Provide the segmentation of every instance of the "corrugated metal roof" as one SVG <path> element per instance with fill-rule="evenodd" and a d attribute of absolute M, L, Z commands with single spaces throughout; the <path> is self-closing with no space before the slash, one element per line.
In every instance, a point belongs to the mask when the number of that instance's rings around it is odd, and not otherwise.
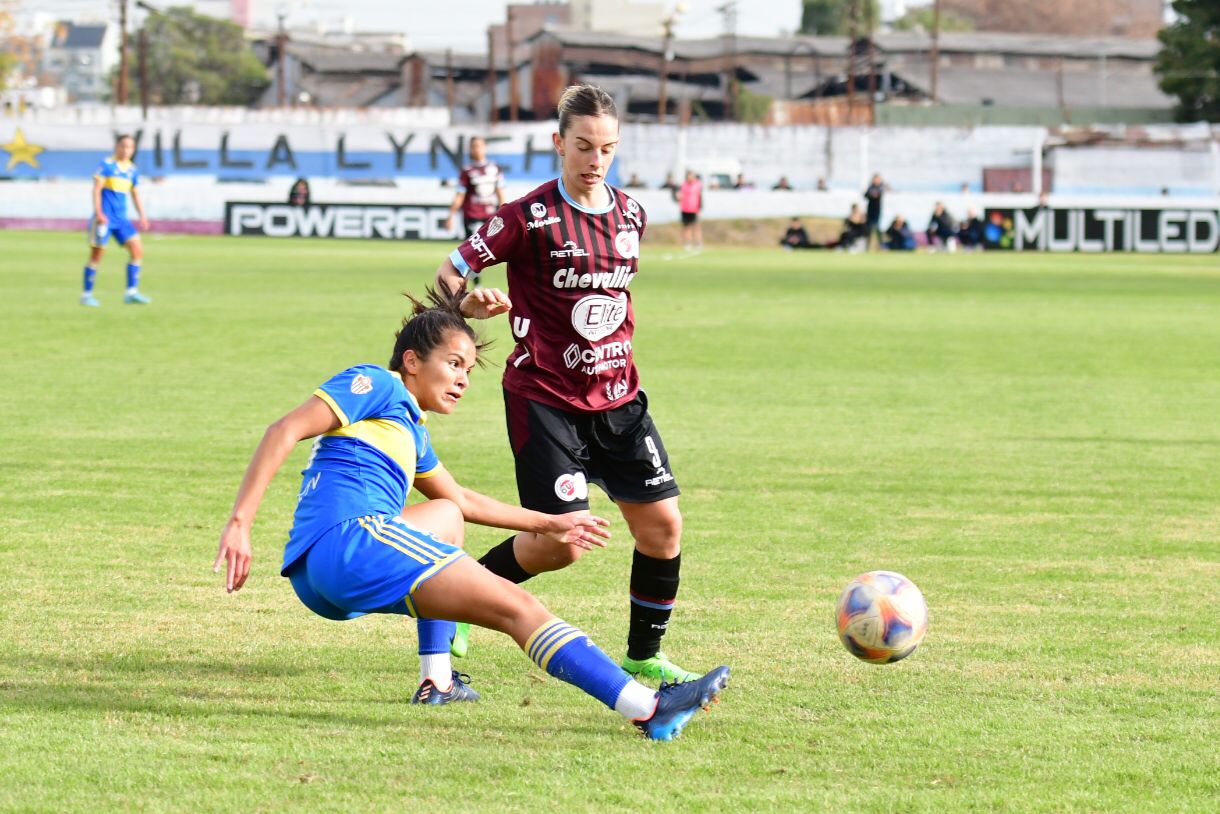
<path fill-rule="evenodd" d="M 108 26 L 104 24 L 92 25 L 78 25 L 68 21 L 61 21 L 56 25 L 51 44 L 51 48 L 80 49 L 96 49 L 101 47 L 107 31 Z"/>
<path fill-rule="evenodd" d="M 1029 107 L 1052 108 L 1059 106 L 1059 73 L 1052 70 L 988 70 L 969 68 L 941 67 L 938 79 L 938 98 L 944 104 L 979 105 L 988 100 L 997 107 Z M 1064 103 L 1069 107 L 1149 108 L 1171 108 L 1175 101 L 1160 91 L 1155 78 L 1151 73 L 1129 72 L 1102 74 L 1099 70 L 1062 73 Z M 929 93 L 930 77 L 926 71 L 914 71 L 909 67 L 894 69 L 903 79 L 925 93 Z"/>

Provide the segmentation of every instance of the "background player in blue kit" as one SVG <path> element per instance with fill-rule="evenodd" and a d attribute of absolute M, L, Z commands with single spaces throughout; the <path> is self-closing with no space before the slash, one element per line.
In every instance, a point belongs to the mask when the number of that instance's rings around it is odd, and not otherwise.
<path fill-rule="evenodd" d="M 424 425 L 424 412 L 450 413 L 464 394 L 478 351 L 474 334 L 459 313 L 456 300 L 433 296 L 430 309 L 419 302 L 397 336 L 389 368 L 362 364 L 339 373 L 318 388 L 307 401 L 269 427 L 246 472 L 230 518 L 223 531 L 214 569 L 226 562 L 228 591 L 240 590 L 250 572 L 252 520 L 271 479 L 300 439 L 318 437 L 306 467 L 281 571 L 306 606 L 326 619 L 347 620 L 369 613 L 406 614 L 420 619 L 421 650 L 428 640 L 447 650 L 453 620 L 489 627 L 510 635 L 542 670 L 589 693 L 630 720 L 650 739 L 670 740 L 697 710 L 709 704 L 727 683 L 728 667 L 719 667 L 700 680 L 665 686 L 658 692 L 635 681 L 576 629 L 555 618 L 531 594 L 485 569 L 462 552 L 464 520 L 541 534 L 556 542 L 588 549 L 607 536 L 606 522 L 583 511 L 552 515 L 510 506 L 460 486 L 438 461 Z M 425 678 L 413 701 L 432 704 L 477 698 L 457 673 L 442 678 Z M 412 484 L 430 500 L 405 507 Z"/>
<path fill-rule="evenodd" d="M 139 233 L 128 216 L 128 197 L 132 200 L 139 216 L 140 228 L 147 232 L 149 225 L 138 189 L 140 175 L 132 160 L 135 150 L 135 140 L 129 135 L 120 135 L 116 141 L 114 155 L 102 161 L 95 173 L 92 197 L 94 213 L 89 226 L 90 257 L 84 269 L 83 290 L 80 301 L 84 306 L 97 307 L 101 304 L 93 293 L 97 268 L 103 254 L 103 248 L 112 235 L 118 243 L 128 249 L 130 258 L 126 271 L 127 281 L 124 302 L 130 304 L 148 304 L 151 300 L 139 292 L 138 287 L 143 251 Z"/>

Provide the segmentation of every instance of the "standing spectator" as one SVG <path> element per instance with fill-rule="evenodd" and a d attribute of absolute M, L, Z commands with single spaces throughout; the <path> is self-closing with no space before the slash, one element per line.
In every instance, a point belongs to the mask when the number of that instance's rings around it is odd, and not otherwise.
<path fill-rule="evenodd" d="M 915 249 L 915 241 L 912 231 L 902 215 L 897 215 L 885 233 L 885 248 L 896 251 L 908 251 Z"/>
<path fill-rule="evenodd" d="M 867 205 L 866 219 L 867 227 L 866 233 L 868 242 L 871 246 L 872 238 L 875 232 L 879 245 L 883 240 L 880 225 L 882 213 L 882 201 L 884 192 L 889 189 L 883 180 L 880 174 L 874 174 L 869 187 L 865 190 L 864 195 Z"/>
<path fill-rule="evenodd" d="M 940 246 L 951 252 L 956 250 L 957 237 L 955 221 L 947 211 L 943 202 L 937 201 L 926 231 L 929 248 Z"/>
<path fill-rule="evenodd" d="M 676 198 L 679 186 L 672 172 L 668 172 L 663 183 L 660 188 L 669 192 Z"/>
<path fill-rule="evenodd" d="M 788 250 L 799 248 L 810 248 L 812 247 L 806 230 L 798 217 L 793 217 L 790 221 L 784 236 L 780 241 L 780 245 L 784 248 Z"/>
<path fill-rule="evenodd" d="M 628 181 L 624 184 L 624 188 L 637 189 L 645 188 L 644 182 L 640 179 L 636 173 L 632 173 Z"/>
<path fill-rule="evenodd" d="M 754 184 L 751 182 L 746 180 L 743 173 L 738 173 L 738 174 L 734 182 L 733 188 L 737 190 L 749 190 L 754 189 Z"/>
<path fill-rule="evenodd" d="M 692 171 L 688 170 L 684 182 L 677 192 L 682 224 L 682 237 L 684 248 L 688 251 L 698 251 L 702 249 L 702 235 L 699 217 L 702 207 L 702 183 L 698 176 Z"/>
<path fill-rule="evenodd" d="M 772 188 L 772 190 L 779 191 L 779 190 L 786 191 L 790 191 L 794 189 L 785 175 L 780 177 L 776 184 Z"/>
<path fill-rule="evenodd" d="M 817 191 L 828 191 L 828 185 L 825 177 L 819 177 L 817 183 L 816 187 Z"/>
<path fill-rule="evenodd" d="M 288 203 L 293 206 L 303 207 L 311 205 L 311 194 L 309 182 L 304 178 L 298 178 L 291 187 L 288 199 Z"/>
<path fill-rule="evenodd" d="M 473 235 L 495 212 L 504 202 L 503 174 L 498 165 L 487 160 L 485 139 L 477 136 L 470 141 L 470 163 L 463 167 L 458 183 L 458 190 L 450 207 L 449 215 L 445 223 L 446 230 L 452 230 L 456 213 L 460 208 L 463 218 L 463 224 L 467 237 Z M 473 287 L 479 287 L 479 275 L 473 276 Z"/>

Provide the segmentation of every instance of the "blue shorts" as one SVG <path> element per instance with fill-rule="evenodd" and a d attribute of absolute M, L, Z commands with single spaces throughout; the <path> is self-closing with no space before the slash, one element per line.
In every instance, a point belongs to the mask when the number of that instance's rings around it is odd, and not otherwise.
<path fill-rule="evenodd" d="M 302 602 L 315 613 L 328 619 L 348 620 L 370 613 L 390 613 L 418 616 L 411 595 L 426 581 L 465 555 L 462 550 L 438 540 L 427 532 L 411 527 L 400 517 L 371 515 L 344 521 L 330 529 L 284 572 Z"/>
<path fill-rule="evenodd" d="M 111 217 L 106 224 L 99 224 L 95 218 L 90 220 L 89 227 L 89 245 L 93 248 L 102 248 L 112 234 L 118 243 L 125 246 L 132 239 L 140 236 L 135 226 L 130 220 Z"/>

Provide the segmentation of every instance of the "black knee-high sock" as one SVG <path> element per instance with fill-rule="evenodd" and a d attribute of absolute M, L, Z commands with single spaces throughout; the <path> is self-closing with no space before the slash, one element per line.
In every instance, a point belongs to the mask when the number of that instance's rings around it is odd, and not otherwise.
<path fill-rule="evenodd" d="M 635 550 L 630 581 L 630 622 L 628 638 L 628 657 L 637 660 L 650 658 L 659 652 L 661 639 L 666 631 L 679 585 L 680 556 L 668 560 L 649 557 Z"/>
<path fill-rule="evenodd" d="M 524 570 L 517 561 L 513 548 L 515 534 L 488 551 L 477 561 L 484 567 L 492 573 L 516 584 L 522 583 L 534 576 Z"/>

